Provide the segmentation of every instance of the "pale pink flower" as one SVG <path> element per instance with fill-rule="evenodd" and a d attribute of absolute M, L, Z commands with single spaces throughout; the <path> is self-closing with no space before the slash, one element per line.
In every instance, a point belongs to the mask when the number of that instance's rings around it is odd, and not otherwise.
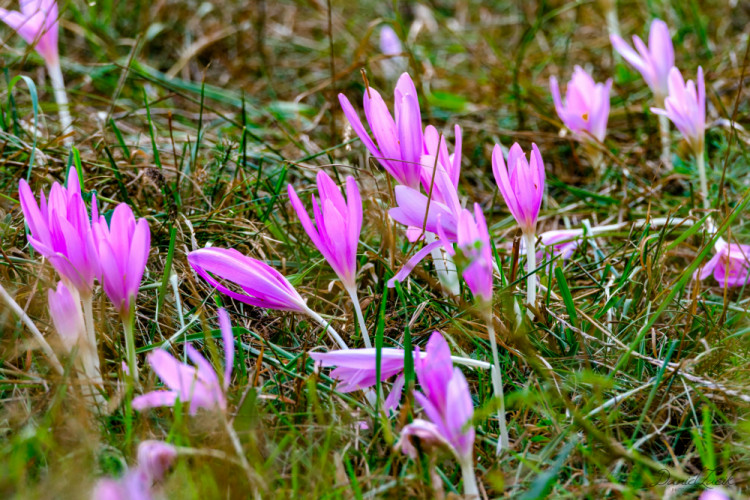
<path fill-rule="evenodd" d="M 704 151 L 704 142 L 706 123 L 706 101 L 704 75 L 701 67 L 698 68 L 696 82 L 689 80 L 686 84 L 678 69 L 674 67 L 669 71 L 668 86 L 669 92 L 664 102 L 664 109 L 651 107 L 651 111 L 657 114 L 667 116 L 682 134 L 691 147 L 696 156 L 702 156 Z"/>
<path fill-rule="evenodd" d="M 721 238 L 716 244 L 714 248 L 716 253 L 695 275 L 698 279 L 703 280 L 712 275 L 719 285 L 729 287 L 740 287 L 750 282 L 750 245 L 734 244 L 730 244 Z"/>
<path fill-rule="evenodd" d="M 492 165 L 494 177 L 507 206 L 524 233 L 529 234 L 535 233 L 537 221 L 545 189 L 545 169 L 542 157 L 536 145 L 532 143 L 532 150 L 529 161 L 518 143 L 514 143 L 508 152 L 507 167 L 503 157 L 502 149 L 499 145 L 495 145 L 492 156 Z"/>
<path fill-rule="evenodd" d="M 617 52 L 634 67 L 638 70 L 654 94 L 658 101 L 666 96 L 668 92 L 668 79 L 669 73 L 674 64 L 674 49 L 668 27 L 664 21 L 655 18 L 651 23 L 648 42 L 648 47 L 636 34 L 632 37 L 635 49 L 631 48 L 622 38 L 615 34 L 610 35 L 610 41 Z"/>
<path fill-rule="evenodd" d="M 48 302 L 50 314 L 56 330 L 62 341 L 62 344 L 68 354 L 77 345 L 85 343 L 86 339 L 86 331 L 83 313 L 79 295 L 76 289 L 67 287 L 63 281 L 59 281 L 55 290 L 48 290 Z"/>
<path fill-rule="evenodd" d="M 20 12 L 0 8 L 0 19 L 12 28 L 43 57 L 48 65 L 57 65 L 59 57 L 58 52 L 58 8 L 56 0 L 20 0 Z"/>
<path fill-rule="evenodd" d="M 609 78 L 604 84 L 595 82 L 591 76 L 579 66 L 575 66 L 574 72 L 566 90 L 565 104 L 562 100 L 557 80 L 554 76 L 550 78 L 550 87 L 557 113 L 564 125 L 581 139 L 588 141 L 594 138 L 601 143 L 605 138 L 610 107 L 609 95 L 613 81 Z"/>

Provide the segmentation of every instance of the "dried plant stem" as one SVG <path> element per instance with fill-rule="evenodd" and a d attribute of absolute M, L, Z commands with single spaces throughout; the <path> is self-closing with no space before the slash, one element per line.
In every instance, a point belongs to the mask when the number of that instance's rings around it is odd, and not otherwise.
<path fill-rule="evenodd" d="M 537 276 L 534 272 L 536 268 L 536 252 L 535 247 L 536 241 L 536 237 L 534 233 L 525 233 L 523 236 L 525 241 L 527 262 L 527 271 L 528 275 L 527 280 L 527 294 L 526 303 L 531 306 L 534 306 L 536 301 Z"/>
<path fill-rule="evenodd" d="M 461 468 L 464 486 L 464 498 L 471 500 L 479 499 L 480 497 L 475 474 L 472 456 L 468 456 L 459 458 L 459 464 Z"/>
<path fill-rule="evenodd" d="M 698 171 L 699 171 L 700 184 L 701 192 L 703 200 L 703 207 L 706 211 L 710 209 L 710 205 L 708 188 L 707 183 L 707 178 L 705 162 L 705 156 L 703 151 L 701 151 L 700 154 L 696 155 Z"/>
<path fill-rule="evenodd" d="M 306 312 L 310 317 L 316 321 L 322 326 L 324 327 L 331 338 L 333 340 L 339 345 L 341 349 L 347 349 L 349 348 L 342 338 L 330 325 L 330 323 L 314 311 L 309 308 L 307 308 Z"/>
<path fill-rule="evenodd" d="M 52 86 L 55 99 L 58 106 L 59 117 L 63 135 L 68 134 L 73 130 L 72 124 L 72 120 L 69 109 L 69 105 L 65 88 L 65 85 L 59 61 L 55 64 L 48 64 L 47 67 Z M 68 135 L 63 140 L 65 145 L 69 147 L 73 145 L 73 137 Z"/>
<path fill-rule="evenodd" d="M 500 429 L 496 453 L 499 455 L 501 451 L 509 446 L 509 441 L 507 428 L 505 418 L 504 396 L 502 380 L 500 369 L 498 350 L 492 316 L 491 304 L 487 303 L 485 306 L 485 317 L 493 359 L 493 365 L 491 371 L 491 377 L 494 395 L 499 401 L 500 406 L 498 411 L 499 431 Z"/>
<path fill-rule="evenodd" d="M 372 346 L 368 331 L 365 322 L 360 303 L 358 299 L 358 295 L 357 291 L 356 286 L 354 286 L 346 289 L 352 301 L 355 312 L 363 338 L 364 343 L 366 348 L 371 348 Z"/>
<path fill-rule="evenodd" d="M 46 340 L 31 319 L 26 313 L 7 292 L 4 287 L 0 283 L 0 296 L 8 306 L 21 320 L 31 332 L 37 342 L 40 346 L 44 354 L 50 362 L 53 368 L 58 374 L 63 375 L 64 370 L 57 357 Z"/>
<path fill-rule="evenodd" d="M 662 151 L 661 154 L 661 159 L 662 163 L 667 169 L 672 170 L 673 167 L 671 161 L 671 147 L 669 118 L 663 115 L 659 115 L 659 124 L 661 144 Z"/>

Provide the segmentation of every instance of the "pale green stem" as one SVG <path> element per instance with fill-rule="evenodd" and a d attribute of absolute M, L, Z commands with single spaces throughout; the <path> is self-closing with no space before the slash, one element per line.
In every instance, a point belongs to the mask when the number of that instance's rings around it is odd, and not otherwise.
<path fill-rule="evenodd" d="M 256 478 L 250 465 L 246 457 L 239 438 L 230 422 L 226 413 L 223 413 L 223 419 L 227 433 L 230 439 L 240 461 L 241 466 L 246 473 L 249 484 L 254 485 L 256 482 Z"/>
<path fill-rule="evenodd" d="M 534 233 L 529 232 L 523 235 L 526 247 L 527 267 L 527 296 L 526 303 L 531 306 L 535 306 L 536 298 L 537 278 L 536 273 L 531 274 L 536 268 L 536 254 L 535 250 L 536 238 Z"/>
<path fill-rule="evenodd" d="M 72 123 L 72 119 L 69 110 L 69 106 L 63 77 L 59 61 L 56 63 L 47 64 L 48 73 L 51 81 L 54 95 L 58 108 L 60 123 L 63 135 L 68 134 L 73 130 Z M 69 147 L 73 145 L 73 140 L 72 136 L 68 136 L 63 139 L 65 145 Z"/>
<path fill-rule="evenodd" d="M 32 334 L 55 371 L 60 375 L 64 375 L 64 370 L 57 357 L 48 343 L 31 319 L 26 313 L 7 292 L 4 287 L 0 283 L 0 296 L 8 306 L 21 320 L 25 324 Z"/>
<path fill-rule="evenodd" d="M 93 298 L 91 293 L 81 295 L 81 301 L 83 306 L 85 325 L 87 336 L 88 351 L 85 354 L 89 359 L 92 372 L 86 374 L 91 377 L 95 377 L 96 382 L 100 377 L 100 365 L 98 355 L 96 336 L 95 323 L 93 317 Z"/>
<path fill-rule="evenodd" d="M 701 192 L 703 200 L 703 208 L 708 211 L 710 208 L 709 194 L 707 182 L 707 178 L 705 161 L 704 152 L 702 151 L 697 155 L 697 165 L 699 173 L 700 181 Z"/>
<path fill-rule="evenodd" d="M 358 295 L 356 285 L 346 289 L 352 301 L 355 312 L 363 338 L 364 343 L 366 348 L 372 348 L 371 342 L 364 319 L 364 318 L 360 303 L 358 299 Z"/>
<path fill-rule="evenodd" d="M 464 498 L 471 500 L 476 500 L 480 498 L 472 457 L 470 456 L 459 458 L 459 464 L 461 468 L 464 487 Z"/>
<path fill-rule="evenodd" d="M 307 307 L 306 308 L 306 313 L 312 318 L 325 328 L 331 339 L 335 341 L 341 349 L 347 349 L 349 348 L 341 337 L 330 325 L 330 323 L 314 311 Z"/>
<path fill-rule="evenodd" d="M 499 401 L 498 419 L 500 433 L 496 453 L 499 455 L 501 451 L 509 446 L 509 441 L 507 428 L 505 420 L 505 415 L 504 394 L 501 374 L 500 369 L 498 350 L 493 322 L 491 306 L 488 302 L 485 306 L 485 318 L 492 352 L 493 364 L 491 371 L 491 377 L 494 395 Z"/>
<path fill-rule="evenodd" d="M 670 131 L 669 118 L 664 115 L 658 115 L 662 151 L 661 156 L 661 160 L 665 167 L 671 170 L 673 167 L 671 161 L 671 150 Z"/>
<path fill-rule="evenodd" d="M 128 368 L 130 372 L 130 378 L 136 386 L 138 383 L 138 369 L 136 359 L 134 331 L 134 322 L 135 318 L 134 309 L 134 302 L 131 306 L 129 314 L 123 316 L 122 321 L 126 347 L 126 357 Z"/>

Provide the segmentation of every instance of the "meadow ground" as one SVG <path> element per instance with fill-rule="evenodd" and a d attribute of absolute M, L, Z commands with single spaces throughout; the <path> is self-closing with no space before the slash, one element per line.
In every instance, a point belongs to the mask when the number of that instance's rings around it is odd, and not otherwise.
<path fill-rule="evenodd" d="M 354 348 L 364 345 L 349 296 L 305 232 L 289 202 L 286 183 L 293 183 L 307 207 L 320 168 L 342 184 L 347 174 L 356 177 L 365 204 L 357 283 L 366 324 L 376 343 L 387 347 L 424 346 L 433 330 L 443 331 L 455 355 L 491 361 L 487 329 L 465 284 L 456 298 L 443 293 L 428 259 L 398 289 L 384 287 L 415 250 L 387 211 L 394 205 L 393 182 L 348 125 L 336 95 L 343 92 L 362 114 L 363 73 L 390 105 L 399 70 L 408 71 L 416 82 L 424 125 L 433 124 L 453 141 L 454 123 L 463 128 L 463 157 L 459 191 L 462 204 L 479 203 L 487 217 L 498 270 L 494 284 L 494 320 L 500 352 L 510 446 L 497 457 L 498 423 L 489 372 L 465 369 L 475 408 L 474 464 L 482 498 L 697 498 L 708 486 L 719 485 L 739 499 L 750 482 L 747 414 L 750 400 L 748 289 L 723 287 L 713 279 L 692 280 L 694 271 L 711 257 L 711 219 L 729 242 L 750 243 L 747 74 L 748 2 L 622 0 L 616 3 L 621 34 L 646 36 L 650 18 L 659 17 L 670 25 L 678 68 L 690 79 L 702 65 L 706 76 L 707 112 L 706 144 L 711 211 L 701 208 L 696 164 L 680 134 L 672 127 L 672 170 L 660 163 L 659 129 L 650 92 L 639 73 L 612 52 L 604 2 L 434 0 L 419 2 L 129 0 L 61 2 L 60 51 L 74 121 L 73 152 L 61 141 L 56 107 L 41 58 L 10 29 L 2 29 L 0 105 L 0 281 L 53 345 L 58 344 L 47 308 L 47 291 L 57 283 L 56 272 L 29 246 L 18 191 L 19 179 L 28 179 L 35 194 L 65 180 L 69 167 L 81 169 L 86 202 L 95 193 L 104 214 L 123 201 L 150 224 L 151 249 L 136 308 L 135 340 L 143 392 L 162 386 L 144 356 L 164 346 L 181 359 L 188 341 L 220 367 L 223 359 L 215 317 L 219 303 L 228 308 L 234 327 L 236 354 L 226 410 L 248 464 L 244 467 L 219 413 L 203 410 L 192 416 L 184 406 L 135 412 L 123 380 L 124 346 L 120 322 L 100 286 L 94 290 L 94 313 L 106 400 L 96 412 L 81 395 L 66 356 L 66 376 L 58 376 L 38 349 L 27 328 L 10 309 L 0 306 L 0 495 L 4 498 L 86 498 L 97 479 L 122 475 L 143 439 L 161 439 L 180 447 L 179 457 L 155 492 L 167 498 L 439 498 L 462 493 L 462 473 L 448 452 L 422 453 L 415 461 L 393 448 L 404 425 L 420 413 L 408 390 L 397 413 L 389 418 L 376 413 L 361 391 L 341 395 L 326 369 L 316 371 L 308 353 L 335 347 L 318 324 L 301 315 L 256 308 L 219 294 L 189 268 L 187 252 L 209 245 L 235 249 L 275 266 Z M 540 290 L 535 309 L 518 326 L 514 303 L 525 311 L 526 272 L 518 229 L 494 181 L 491 164 L 492 146 L 517 142 L 527 151 L 536 142 L 545 160 L 547 183 L 538 230 L 619 225 L 585 239 L 570 258 L 538 267 Z M 600 81 L 612 78 L 611 112 L 599 170 L 556 115 L 547 80 L 554 75 L 565 85 L 578 64 Z M 404 54 L 396 59 L 380 52 L 378 38 L 382 26 L 391 25 L 404 43 Z M 664 225 L 643 223 L 660 217 L 685 221 Z"/>

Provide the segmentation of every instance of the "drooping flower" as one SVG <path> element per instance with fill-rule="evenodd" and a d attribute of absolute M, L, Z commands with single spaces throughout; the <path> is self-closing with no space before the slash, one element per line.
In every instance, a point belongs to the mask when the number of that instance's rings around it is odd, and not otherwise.
<path fill-rule="evenodd" d="M 81 188 L 76 168 L 71 168 L 68 175 L 67 188 L 55 182 L 50 191 L 48 201 L 42 191 L 39 205 L 25 179 L 19 181 L 19 199 L 29 230 L 28 241 L 36 251 L 49 260 L 61 277 L 77 289 L 82 296 L 91 296 L 95 278 L 99 277 L 100 268 L 98 254 L 88 213 L 81 195 Z"/>
<path fill-rule="evenodd" d="M 550 88 L 557 113 L 564 125 L 582 140 L 591 141 L 593 137 L 600 142 L 605 139 L 610 106 L 609 95 L 613 80 L 609 79 L 603 84 L 595 82 L 591 76 L 579 66 L 575 66 L 574 72 L 566 90 L 565 103 L 563 104 L 557 80 L 553 75 L 550 79 Z"/>
<path fill-rule="evenodd" d="M 48 302 L 50 314 L 56 330 L 62 341 L 62 344 L 68 354 L 77 345 L 85 344 L 86 338 L 86 331 L 83 313 L 79 296 L 77 290 L 68 288 L 63 281 L 59 281 L 55 290 L 48 290 Z"/>
<path fill-rule="evenodd" d="M 669 72 L 668 83 L 668 94 L 664 102 L 664 109 L 651 107 L 651 111 L 657 114 L 667 116 L 682 134 L 691 147 L 696 156 L 702 157 L 704 150 L 704 142 L 706 123 L 706 100 L 704 76 L 702 66 L 698 68 L 696 82 L 689 80 L 686 84 L 677 67 L 673 67 Z"/>
<path fill-rule="evenodd" d="M 473 445 L 476 432 L 470 423 L 473 416 L 473 403 L 467 381 L 460 369 L 453 367 L 450 350 L 447 343 L 438 332 L 434 332 L 428 342 L 426 356 L 415 360 L 415 371 L 422 392 L 414 392 L 414 398 L 425 413 L 427 419 L 417 419 L 403 428 L 397 447 L 412 457 L 416 457 L 416 449 L 412 440 L 416 436 L 422 443 L 430 445 L 446 445 L 460 462 L 472 462 Z"/>
<path fill-rule="evenodd" d="M 492 165 L 494 177 L 507 206 L 524 233 L 535 233 L 537 220 L 545 188 L 545 170 L 542 157 L 536 145 L 532 143 L 532 151 L 529 162 L 520 146 L 517 142 L 510 148 L 507 160 L 507 169 L 503 156 L 502 150 L 499 145 L 495 145 L 492 156 Z"/>
<path fill-rule="evenodd" d="M 220 309 L 218 314 L 225 355 L 225 369 L 223 381 L 220 381 L 212 365 L 190 343 L 185 346 L 186 354 L 195 365 L 195 367 L 184 364 L 165 351 L 160 349 L 151 352 L 147 357 L 148 363 L 169 389 L 153 391 L 136 397 L 132 402 L 133 408 L 140 411 L 148 408 L 162 406 L 173 406 L 178 399 L 184 403 L 189 403 L 189 413 L 194 416 L 200 408 L 226 410 L 225 393 L 229 385 L 234 359 L 234 340 L 229 317 L 224 309 Z"/>
<path fill-rule="evenodd" d="M 712 275 L 716 281 L 720 286 L 733 287 L 739 287 L 750 283 L 750 245 L 727 243 L 724 239 L 719 239 L 714 248 L 716 253 L 696 274 L 698 279 L 703 280 Z"/>
<path fill-rule="evenodd" d="M 634 51 L 622 38 L 615 34 L 610 35 L 611 42 L 616 51 L 635 68 L 639 71 L 659 102 L 668 94 L 668 77 L 671 69 L 674 65 L 674 50 L 668 26 L 664 21 L 655 18 L 651 23 L 648 42 L 648 47 L 637 35 L 633 35 Z"/>
<path fill-rule="evenodd" d="M 379 93 L 371 87 L 366 88 L 363 98 L 364 109 L 367 121 L 375 139 L 375 143 L 370 137 L 353 107 L 344 94 L 339 94 L 339 101 L 346 117 L 356 133 L 370 152 L 396 181 L 403 185 L 418 189 L 421 176 L 421 157 L 423 153 L 423 135 L 420 109 L 416 89 L 408 73 L 403 73 L 397 83 L 394 93 L 394 102 L 395 120 Z"/>
<path fill-rule="evenodd" d="M 311 240 L 334 270 L 347 289 L 356 288 L 357 251 L 362 224 L 362 202 L 355 179 L 349 175 L 346 180 L 346 200 L 332 179 L 322 169 L 317 175 L 317 181 L 320 204 L 312 194 L 314 224 L 310 219 L 305 208 L 291 184 L 288 185 L 288 192 L 291 203 L 297 213 L 301 223 Z"/>
<path fill-rule="evenodd" d="M 17 32 L 28 44 L 33 45 L 35 49 L 45 60 L 48 65 L 58 64 L 58 8 L 56 0 L 20 0 L 20 12 L 0 8 L 0 19 Z"/>
<path fill-rule="evenodd" d="M 273 268 L 259 260 L 245 256 L 235 249 L 227 249 L 210 247 L 193 251 L 188 254 L 188 262 L 199 275 L 219 291 L 237 300 L 254 306 L 271 309 L 301 312 L 305 313 L 307 309 L 305 302 L 286 278 Z M 219 279 L 237 284 L 244 293 L 235 292 L 221 283 Z"/>
<path fill-rule="evenodd" d="M 120 204 L 114 209 L 109 226 L 104 216 L 97 218 L 96 200 L 94 200 L 93 228 L 101 266 L 103 289 L 122 318 L 128 317 L 131 313 L 131 305 L 135 302 L 147 262 L 150 249 L 150 228 L 144 217 L 136 220 L 131 208 L 125 203 Z"/>

